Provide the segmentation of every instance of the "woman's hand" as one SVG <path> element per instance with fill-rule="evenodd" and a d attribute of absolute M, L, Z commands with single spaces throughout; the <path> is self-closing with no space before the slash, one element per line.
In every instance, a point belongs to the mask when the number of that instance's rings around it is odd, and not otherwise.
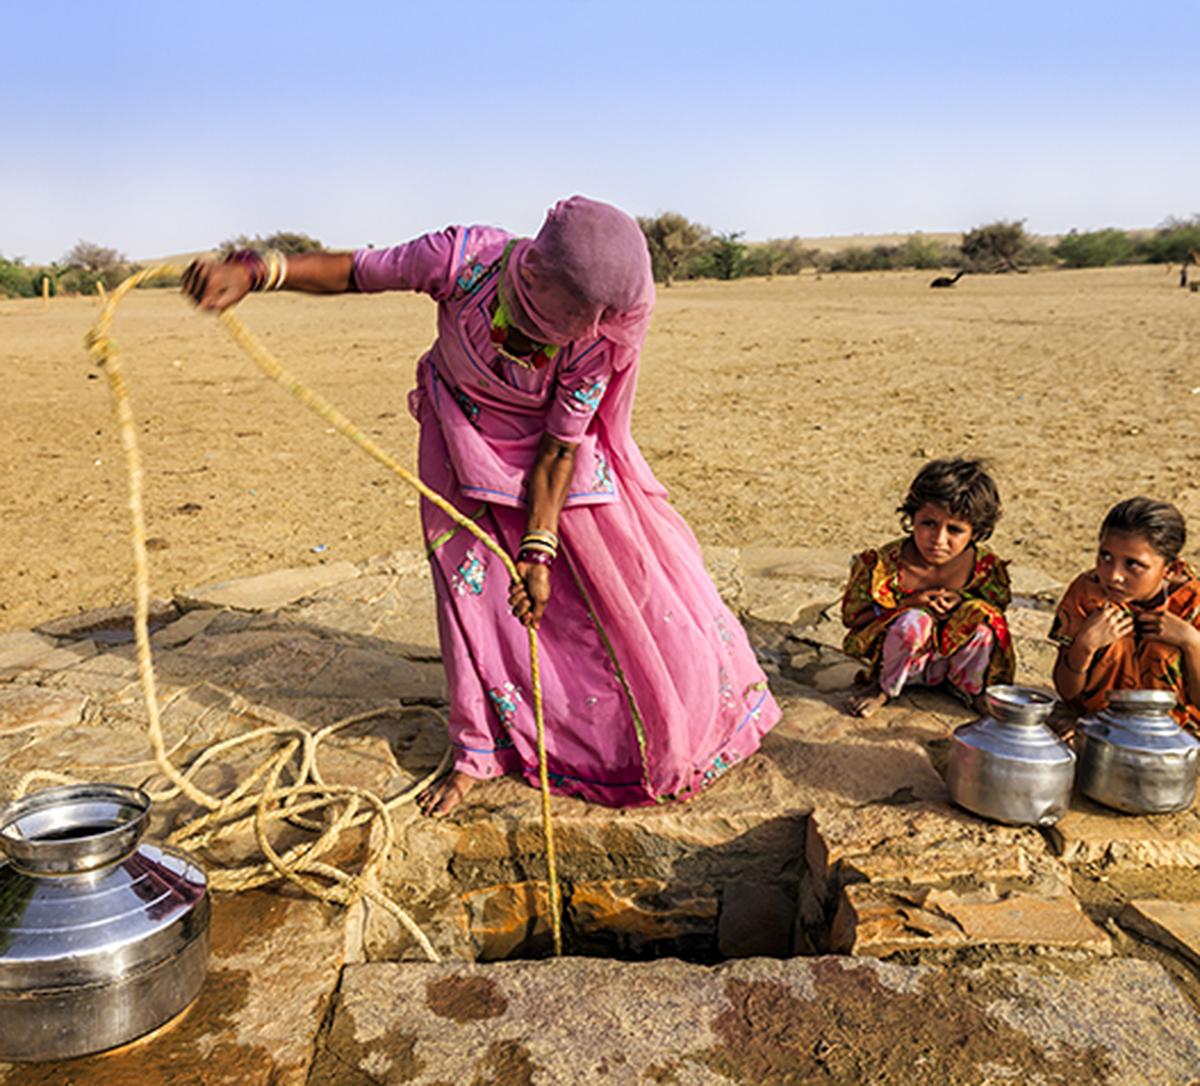
<path fill-rule="evenodd" d="M 1075 642 L 1092 654 L 1124 637 L 1132 636 L 1135 628 L 1134 619 L 1128 610 L 1112 605 L 1106 604 L 1086 618 L 1075 638 Z"/>
<path fill-rule="evenodd" d="M 182 292 L 201 309 L 222 312 L 237 303 L 250 292 L 253 281 L 250 270 L 243 263 L 219 263 L 198 260 L 192 262 L 185 271 L 182 282 Z"/>
<path fill-rule="evenodd" d="M 1200 631 L 1178 615 L 1165 611 L 1158 611 L 1139 615 L 1136 620 L 1137 632 L 1144 638 L 1158 641 L 1182 649 L 1200 644 Z"/>
<path fill-rule="evenodd" d="M 517 562 L 516 567 L 520 580 L 511 585 L 509 595 L 509 604 L 515 617 L 525 625 L 537 629 L 551 595 L 549 567 L 539 563 Z"/>

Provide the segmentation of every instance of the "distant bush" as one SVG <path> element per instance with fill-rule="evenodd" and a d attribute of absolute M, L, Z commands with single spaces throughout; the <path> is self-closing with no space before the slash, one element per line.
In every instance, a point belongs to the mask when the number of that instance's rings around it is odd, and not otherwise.
<path fill-rule="evenodd" d="M 1113 228 L 1099 230 L 1081 233 L 1073 230 L 1061 238 L 1053 248 L 1053 254 L 1068 267 L 1076 268 L 1097 267 L 1136 262 L 1138 255 L 1134 240 L 1124 231 Z"/>
<path fill-rule="evenodd" d="M 1152 263 L 1183 263 L 1192 250 L 1200 251 L 1200 215 L 1195 215 L 1190 218 L 1184 219 L 1170 217 L 1160 226 L 1152 236 L 1141 240 L 1138 245 L 1139 254 L 1143 260 Z"/>
<path fill-rule="evenodd" d="M 34 271 L 19 260 L 6 260 L 0 256 L 0 294 L 12 298 L 33 296 L 40 291 L 40 276 L 38 290 L 34 289 Z"/>
<path fill-rule="evenodd" d="M 896 254 L 897 267 L 928 269 L 956 266 L 961 261 L 961 253 L 957 247 L 927 237 L 919 232 L 909 236 L 899 248 Z"/>
<path fill-rule="evenodd" d="M 322 242 L 303 233 L 287 231 L 278 231 L 266 236 L 256 235 L 252 237 L 247 235 L 240 235 L 222 242 L 216 249 L 217 258 L 223 259 L 231 253 L 240 249 L 275 249 L 287 255 L 311 252 L 323 252 L 325 248 Z"/>
<path fill-rule="evenodd" d="M 81 240 L 60 260 L 66 269 L 57 277 L 62 290 L 67 293 L 97 294 L 97 283 L 103 283 L 106 288 L 111 290 L 131 274 L 133 267 L 125 256 L 113 248 L 102 246 L 92 242 Z"/>
<path fill-rule="evenodd" d="M 743 274 L 751 276 L 793 275 L 808 267 L 816 267 L 821 255 L 819 250 L 805 246 L 801 238 L 794 237 L 781 239 L 772 239 L 765 242 L 747 244 L 743 262 Z"/>
<path fill-rule="evenodd" d="M 897 267 L 897 258 L 900 247 L 880 244 L 870 247 L 853 246 L 829 254 L 822 263 L 831 272 L 849 271 L 857 272 L 891 270 Z"/>
<path fill-rule="evenodd" d="M 639 216 L 637 221 L 646 239 L 652 262 L 652 271 L 655 281 L 670 287 L 673 278 L 688 278 L 689 262 L 704 260 L 704 244 L 712 237 L 708 227 L 692 222 L 678 212 L 665 212 L 653 217 Z"/>
<path fill-rule="evenodd" d="M 962 234 L 961 249 L 965 268 L 973 272 L 991 273 L 1023 270 L 1022 265 L 1038 261 L 1030 260 L 1031 239 L 1025 234 L 1023 221 L 998 221 L 975 228 Z"/>
<path fill-rule="evenodd" d="M 707 241 L 697 253 L 686 269 L 687 277 L 730 280 L 747 275 L 746 264 L 747 246 L 739 240 L 742 235 L 739 231 L 719 234 Z"/>

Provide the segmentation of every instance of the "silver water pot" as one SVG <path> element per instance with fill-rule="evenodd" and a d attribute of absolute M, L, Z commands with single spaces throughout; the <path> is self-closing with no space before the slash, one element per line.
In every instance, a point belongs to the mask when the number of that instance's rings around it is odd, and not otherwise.
<path fill-rule="evenodd" d="M 0 865 L 0 1061 L 26 1061 L 70 1058 L 116 1046 L 149 1032 L 181 1012 L 200 991 L 208 963 L 210 902 L 205 874 L 182 852 L 142 842 L 151 800 L 140 790 L 110 783 L 52 788 L 21 799 L 0 812 L 0 847 L 9 859 Z"/>
<path fill-rule="evenodd" d="M 1164 813 L 1188 809 L 1195 799 L 1200 742 L 1178 726 L 1170 714 L 1177 701 L 1173 692 L 1164 690 L 1115 690 L 1109 694 L 1107 709 L 1081 719 L 1075 739 L 1080 759 L 1079 790 L 1091 799 L 1124 812 L 1140 814 Z"/>
<path fill-rule="evenodd" d="M 1002 823 L 1025 825 L 1052 825 L 1067 811 L 1075 770 L 1075 756 L 1069 746 L 1057 737 L 1045 723 L 1057 700 L 1046 691 L 1013 685 L 996 685 L 986 689 L 988 715 L 955 729 L 950 750 L 947 784 L 952 801 L 974 813 Z"/>

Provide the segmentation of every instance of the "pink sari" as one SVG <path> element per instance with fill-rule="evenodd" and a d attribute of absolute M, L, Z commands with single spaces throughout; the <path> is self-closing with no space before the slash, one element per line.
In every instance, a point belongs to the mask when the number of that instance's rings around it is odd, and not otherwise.
<path fill-rule="evenodd" d="M 552 597 L 538 632 L 549 771 L 553 789 L 611 806 L 645 805 L 691 796 L 754 751 L 780 714 L 744 633 L 705 572 L 698 543 L 633 443 L 629 427 L 644 314 L 633 337 L 597 335 L 567 344 L 544 370 L 527 370 L 504 359 L 489 342 L 490 312 L 507 234 L 487 227 L 457 227 L 387 250 L 360 251 L 355 258 L 355 279 L 360 290 L 406 289 L 427 292 L 439 302 L 437 341 L 419 363 L 409 406 L 420 423 L 419 471 L 422 478 L 514 554 L 526 527 L 523 488 L 543 431 L 577 446 L 574 481 L 559 523 L 560 555 L 551 574 Z M 537 764 L 527 634 L 508 609 L 508 575 L 496 556 L 437 509 L 422 501 L 422 518 L 437 593 L 439 634 L 451 697 L 449 720 L 456 768 L 478 779 L 518 773 L 536 784 Z"/>

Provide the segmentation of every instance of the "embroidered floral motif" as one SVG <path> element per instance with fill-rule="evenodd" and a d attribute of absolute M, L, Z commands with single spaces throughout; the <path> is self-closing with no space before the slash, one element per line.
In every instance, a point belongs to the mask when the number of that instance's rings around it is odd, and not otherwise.
<path fill-rule="evenodd" d="M 728 757 L 723 754 L 718 754 L 714 760 L 710 768 L 705 771 L 704 776 L 704 780 L 706 784 L 711 783 L 730 769 L 737 760 L 733 757 Z"/>
<path fill-rule="evenodd" d="M 718 670 L 719 687 L 718 691 L 721 703 L 726 709 L 734 709 L 736 700 L 729 672 L 725 666 L 721 665 Z"/>
<path fill-rule="evenodd" d="M 451 582 L 454 589 L 459 595 L 480 595 L 483 591 L 486 578 L 486 566 L 473 546 L 466 553 L 455 574 L 451 575 Z"/>
<path fill-rule="evenodd" d="M 505 682 L 503 685 L 489 689 L 488 694 L 503 726 L 510 729 L 513 725 L 518 708 L 523 700 L 520 690 L 510 682 Z"/>
<path fill-rule="evenodd" d="M 571 398 L 588 411 L 594 412 L 598 407 L 607 383 L 604 379 L 598 379 L 589 386 L 577 388 L 571 391 Z"/>
<path fill-rule="evenodd" d="M 593 490 L 610 492 L 614 489 L 608 462 L 603 452 L 597 450 L 595 472 L 593 483 Z"/>
<path fill-rule="evenodd" d="M 479 286 L 487 270 L 487 266 L 480 262 L 476 257 L 472 256 L 465 261 L 459 274 L 456 278 L 456 286 L 463 295 L 468 295 L 474 292 Z"/>
<path fill-rule="evenodd" d="M 454 398 L 472 425 L 478 426 L 478 419 L 481 409 L 479 404 L 460 388 L 455 387 L 452 392 Z"/>
<path fill-rule="evenodd" d="M 729 630 L 722 615 L 719 614 L 715 616 L 714 621 L 719 639 L 723 644 L 728 655 L 733 655 L 734 651 L 734 640 L 732 632 Z"/>

